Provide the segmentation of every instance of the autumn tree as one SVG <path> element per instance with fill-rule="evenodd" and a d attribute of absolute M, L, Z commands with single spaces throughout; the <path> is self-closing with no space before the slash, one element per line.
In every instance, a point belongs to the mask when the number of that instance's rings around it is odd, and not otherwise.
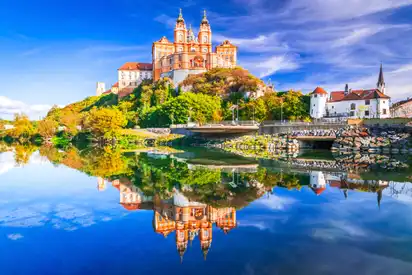
<path fill-rule="evenodd" d="M 55 134 L 57 130 L 58 125 L 57 122 L 51 119 L 45 118 L 47 119 L 42 120 L 38 122 L 38 132 L 41 136 L 47 140 L 51 139 Z"/>
<path fill-rule="evenodd" d="M 21 114 L 15 114 L 14 123 L 13 121 L 14 128 L 10 130 L 8 134 L 13 138 L 23 142 L 25 142 L 29 141 L 32 136 L 36 133 L 36 130 L 32 123 L 29 119 L 27 115 Z"/>
<path fill-rule="evenodd" d="M 94 108 L 88 112 L 85 118 L 85 122 L 84 123 L 85 129 L 90 131 L 94 135 L 99 137 L 111 138 L 115 136 L 118 130 L 125 126 L 127 121 L 121 111 L 116 109 L 102 108 L 100 109 Z"/>

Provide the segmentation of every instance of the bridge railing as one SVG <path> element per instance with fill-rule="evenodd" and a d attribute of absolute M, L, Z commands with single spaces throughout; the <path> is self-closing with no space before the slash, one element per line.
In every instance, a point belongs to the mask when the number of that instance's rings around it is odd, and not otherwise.
<path fill-rule="evenodd" d="M 209 122 L 201 125 L 198 123 L 176 124 L 172 125 L 171 124 L 170 128 L 184 128 L 203 127 L 207 127 L 226 126 L 260 126 L 259 122 L 250 120 L 252 121 L 229 121 L 213 122 Z"/>
<path fill-rule="evenodd" d="M 287 121 L 266 121 L 262 122 L 261 126 L 296 126 L 315 125 L 338 125 L 345 124 L 347 123 L 346 121 L 330 120 L 332 121 L 327 120 L 315 121 L 308 122 L 298 121 L 289 121 L 285 120 Z"/>

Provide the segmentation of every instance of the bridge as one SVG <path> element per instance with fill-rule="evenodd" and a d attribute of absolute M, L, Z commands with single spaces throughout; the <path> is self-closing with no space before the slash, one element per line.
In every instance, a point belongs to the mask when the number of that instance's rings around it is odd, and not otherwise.
<path fill-rule="evenodd" d="M 346 126 L 347 122 L 319 122 L 321 121 L 309 122 L 275 121 L 266 121 L 262 123 L 259 123 L 255 121 L 225 121 L 221 122 L 201 125 L 193 123 L 170 126 L 172 133 L 175 133 L 187 135 L 198 135 L 208 137 L 220 137 L 231 136 L 252 135 L 258 133 L 262 135 L 285 134 L 290 134 L 297 131 L 302 131 L 306 130 L 310 131 L 319 130 L 337 130 Z M 318 140 L 329 141 L 337 138 L 334 136 L 311 135 L 309 136 L 297 136 L 296 138 L 303 141 Z"/>

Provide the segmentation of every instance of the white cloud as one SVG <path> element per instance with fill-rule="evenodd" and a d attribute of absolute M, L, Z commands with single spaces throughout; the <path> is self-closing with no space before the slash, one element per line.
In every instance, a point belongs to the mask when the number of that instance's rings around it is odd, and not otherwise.
<path fill-rule="evenodd" d="M 39 119 L 39 117 L 45 116 L 52 106 L 45 104 L 36 104 L 30 105 L 18 100 L 14 100 L 4 96 L 0 96 L 0 116 L 3 117 L 11 118 L 13 114 L 19 113 L 19 114 L 23 113 L 28 115 L 32 119 Z"/>
<path fill-rule="evenodd" d="M 309 21 L 311 20 L 316 21 L 339 20 L 349 20 L 360 17 L 365 16 L 384 11 L 398 8 L 403 6 L 412 5 L 412 0 L 374 0 L 370 1 L 366 0 L 327 0 L 329 1 L 317 0 L 308 1 L 306 0 L 291 0 L 287 6 L 286 10 L 283 14 L 288 15 L 293 15 L 297 18 Z"/>
<path fill-rule="evenodd" d="M 13 234 L 11 234 L 7 235 L 7 238 L 14 241 L 21 239 L 25 236 L 22 235 L 17 233 Z"/>
<path fill-rule="evenodd" d="M 263 205 L 263 206 L 272 210 L 284 210 L 286 206 L 290 205 L 296 202 L 296 200 L 292 198 L 275 195 L 274 194 L 267 198 L 260 198 L 262 199 L 256 201 L 257 206 L 258 205 Z"/>
<path fill-rule="evenodd" d="M 290 54 L 283 54 L 285 55 L 266 57 L 260 59 L 260 60 L 256 57 L 247 59 L 246 61 L 240 61 L 241 65 L 249 69 L 260 77 L 262 78 L 273 74 L 280 71 L 289 71 L 294 70 L 300 67 L 297 61 L 296 57 Z"/>

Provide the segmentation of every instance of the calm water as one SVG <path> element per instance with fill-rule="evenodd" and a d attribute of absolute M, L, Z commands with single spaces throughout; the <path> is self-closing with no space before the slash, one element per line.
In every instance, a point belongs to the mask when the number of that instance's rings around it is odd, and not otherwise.
<path fill-rule="evenodd" d="M 20 146 L 16 148 L 5 148 L 0 155 L 0 274 L 265 274 L 412 274 L 412 203 L 411 164 L 407 158 L 374 160 L 371 164 L 359 164 L 359 156 L 350 161 L 306 153 L 288 162 L 248 159 L 224 153 L 202 150 L 180 150 L 164 149 L 154 152 L 124 153 L 108 150 L 98 152 L 27 147 Z"/>

